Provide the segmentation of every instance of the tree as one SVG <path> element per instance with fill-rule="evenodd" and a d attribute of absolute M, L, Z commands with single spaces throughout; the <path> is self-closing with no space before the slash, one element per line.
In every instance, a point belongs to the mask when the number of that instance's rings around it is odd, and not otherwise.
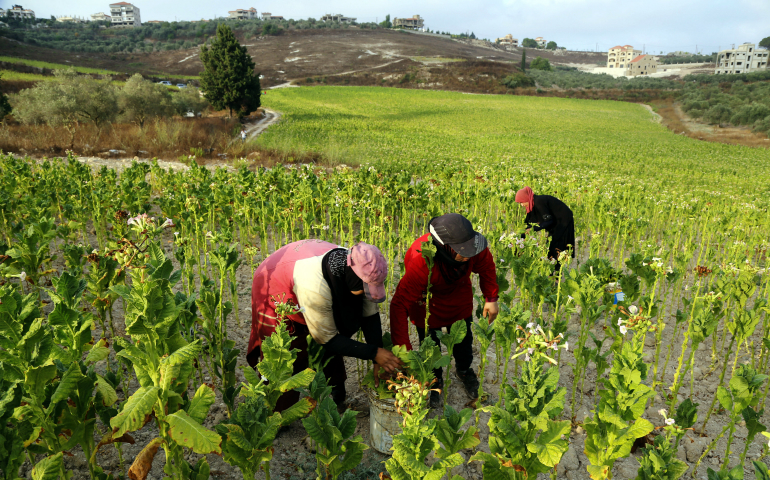
<path fill-rule="evenodd" d="M 86 75 L 78 75 L 74 69 L 54 70 L 56 80 L 38 83 L 34 88 L 22 90 L 17 97 L 14 107 L 16 119 L 25 124 L 33 124 L 46 123 L 52 126 L 63 126 L 70 134 L 70 148 L 74 147 L 74 138 L 76 129 L 80 121 L 90 121 L 98 128 L 97 139 L 104 124 L 113 121 L 118 112 L 117 94 L 109 79 L 98 80 Z"/>
<path fill-rule="evenodd" d="M 476 39 L 476 37 L 474 33 L 475 32 L 471 32 L 470 37 L 468 38 L 472 39 Z"/>
<path fill-rule="evenodd" d="M 151 118 L 169 115 L 173 110 L 171 95 L 168 89 L 164 86 L 153 83 L 145 79 L 139 74 L 134 74 L 126 83 L 122 90 L 119 100 L 120 109 L 125 119 L 138 125 L 142 128 L 146 121 Z"/>
<path fill-rule="evenodd" d="M 240 114 L 246 114 L 257 109 L 260 105 L 260 84 L 258 76 L 254 72 L 255 64 L 245 48 L 240 45 L 230 28 L 224 24 L 220 24 L 217 28 L 216 38 L 212 43 L 210 48 L 202 45 L 200 57 L 205 69 L 200 76 L 201 89 L 209 102 L 217 109 L 227 108 L 231 117 L 235 108 Z"/>
<path fill-rule="evenodd" d="M 10 104 L 6 95 L 0 91 L 0 122 L 9 114 L 11 113 L 12 109 Z M 2 79 L 2 75 L 0 73 L 0 80 Z"/>
<path fill-rule="evenodd" d="M 191 86 L 188 86 L 172 96 L 172 102 L 176 113 L 183 116 L 190 112 L 197 114 L 201 112 L 207 108 L 209 104 L 205 98 L 201 96 L 199 90 Z"/>
<path fill-rule="evenodd" d="M 547 71 L 551 71 L 552 68 L 548 59 L 537 56 L 531 63 L 529 68 L 534 69 Z"/>
<path fill-rule="evenodd" d="M 390 18 L 390 14 L 387 14 L 384 21 L 380 23 L 380 27 L 381 26 L 385 28 L 392 28 L 392 24 Z"/>
<path fill-rule="evenodd" d="M 526 50 L 522 50 L 521 70 L 523 73 L 526 69 Z"/>
<path fill-rule="evenodd" d="M 524 38 L 522 42 L 522 46 L 528 48 L 537 48 L 538 46 L 537 42 L 533 39 L 529 38 Z"/>
<path fill-rule="evenodd" d="M 557 43 L 554 41 L 549 41 L 546 46 L 546 49 L 553 50 L 555 50 L 557 47 Z"/>
<path fill-rule="evenodd" d="M 760 47 L 764 47 L 770 49 L 770 36 L 763 38 L 759 43 L 759 45 Z"/>
<path fill-rule="evenodd" d="M 501 82 L 505 86 L 512 89 L 519 87 L 530 87 L 535 86 L 535 82 L 532 78 L 525 74 L 521 72 L 516 72 L 511 75 L 504 78 Z"/>

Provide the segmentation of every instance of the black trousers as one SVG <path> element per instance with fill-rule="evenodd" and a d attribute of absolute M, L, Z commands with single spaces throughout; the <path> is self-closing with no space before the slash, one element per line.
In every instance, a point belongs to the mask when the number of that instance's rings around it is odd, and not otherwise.
<path fill-rule="evenodd" d="M 472 322 L 472 316 L 462 320 L 457 320 L 466 322 L 466 335 L 462 342 L 454 346 L 453 354 L 455 361 L 455 365 L 457 369 L 462 371 L 467 370 L 471 366 L 473 359 L 473 354 L 472 347 L 473 339 L 471 326 Z M 437 329 L 428 328 L 429 334 L 436 344 L 441 346 L 437 333 Z M 421 345 L 425 338 L 425 332 L 424 328 L 417 327 L 418 335 Z M 443 382 L 443 374 L 442 369 L 437 369 L 433 371 L 437 380 Z M 448 330 L 451 326 L 446 327 Z"/>

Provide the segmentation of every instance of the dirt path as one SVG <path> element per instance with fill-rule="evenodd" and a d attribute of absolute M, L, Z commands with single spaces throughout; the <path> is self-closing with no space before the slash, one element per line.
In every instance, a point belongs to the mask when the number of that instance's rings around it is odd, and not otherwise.
<path fill-rule="evenodd" d="M 662 119 L 661 115 L 655 112 L 651 106 L 646 104 L 639 104 L 647 110 L 652 114 L 653 118 L 652 120 L 656 123 L 661 123 Z"/>
<path fill-rule="evenodd" d="M 277 112 L 263 107 L 264 115 L 261 119 L 253 123 L 245 125 L 246 128 L 247 140 L 255 138 L 265 130 L 269 126 L 278 122 L 280 118 L 280 114 Z"/>

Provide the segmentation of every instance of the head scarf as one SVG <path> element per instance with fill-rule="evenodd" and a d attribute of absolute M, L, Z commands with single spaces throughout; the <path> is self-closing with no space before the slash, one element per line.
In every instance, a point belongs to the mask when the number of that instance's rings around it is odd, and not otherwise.
<path fill-rule="evenodd" d="M 525 207 L 526 213 L 530 213 L 532 211 L 534 204 L 534 195 L 532 190 L 529 186 L 525 186 L 525 187 L 518 191 L 515 196 L 515 201 L 518 203 L 526 203 Z"/>
<path fill-rule="evenodd" d="M 363 282 L 347 264 L 348 249 L 338 248 L 328 252 L 322 260 L 322 272 L 325 279 L 330 288 L 332 297 L 332 311 L 336 326 L 341 334 L 349 337 L 359 329 L 361 323 L 363 308 L 364 295 L 353 295 L 353 291 L 364 290 Z"/>
<path fill-rule="evenodd" d="M 441 245 L 433 237 L 433 243 L 437 250 L 436 260 L 436 265 L 447 284 L 453 283 L 466 275 L 469 268 L 469 261 L 462 262 L 455 260 L 456 252 L 448 245 Z"/>

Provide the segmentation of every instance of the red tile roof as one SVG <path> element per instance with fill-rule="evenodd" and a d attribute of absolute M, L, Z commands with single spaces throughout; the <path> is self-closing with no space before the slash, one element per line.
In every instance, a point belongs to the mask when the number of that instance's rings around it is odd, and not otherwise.
<path fill-rule="evenodd" d="M 116 3 L 110 4 L 110 6 L 115 5 L 132 5 L 131 3 L 125 2 L 120 2 Z"/>
<path fill-rule="evenodd" d="M 633 63 L 639 61 L 648 55 L 639 55 L 630 62 Z"/>

